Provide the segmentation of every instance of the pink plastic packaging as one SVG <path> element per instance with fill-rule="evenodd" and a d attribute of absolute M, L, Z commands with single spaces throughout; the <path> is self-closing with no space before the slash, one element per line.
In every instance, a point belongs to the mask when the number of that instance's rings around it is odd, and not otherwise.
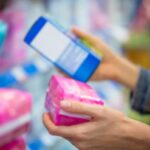
<path fill-rule="evenodd" d="M 51 113 L 52 117 L 53 120 L 56 125 L 72 125 L 86 122 L 90 120 L 90 117 L 85 115 L 83 115 L 71 114 L 64 111 L 60 108 L 60 101 L 65 100 L 70 100 L 79 101 L 85 103 L 101 105 L 105 104 L 103 102 L 94 90 L 88 85 L 84 83 L 67 78 L 54 75 L 51 79 L 50 81 L 48 90 L 46 95 L 46 99 L 45 106 L 50 113 Z"/>
<path fill-rule="evenodd" d="M 8 69 L 14 65 L 22 63 L 26 58 L 26 50 L 27 48 L 23 42 L 23 38 L 25 25 L 25 13 L 21 10 L 13 10 L 8 8 L 6 11 L 2 12 L 0 12 L 0 19 L 7 23 L 8 27 L 8 32 L 5 41 L 3 45 L 3 49 L 1 54 L 0 55 L 0 70 L 1 72 L 6 70 L 7 69 Z"/>
<path fill-rule="evenodd" d="M 18 136 L 28 131 L 28 130 L 30 126 L 31 116 L 32 98 L 30 94 L 29 93 L 13 89 L 0 89 L 0 146 L 1 146 L 7 143 Z"/>
<path fill-rule="evenodd" d="M 0 146 L 0 150 L 28 150 L 26 148 L 26 144 L 24 139 L 20 137 L 21 138 L 18 138 L 5 145 L 1 147 Z"/>

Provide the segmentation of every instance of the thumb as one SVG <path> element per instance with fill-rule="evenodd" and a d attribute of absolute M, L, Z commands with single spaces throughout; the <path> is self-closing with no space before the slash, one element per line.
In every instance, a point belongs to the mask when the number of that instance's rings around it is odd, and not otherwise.
<path fill-rule="evenodd" d="M 96 117 L 101 116 L 98 114 L 101 114 L 102 108 L 104 108 L 99 105 L 94 104 L 90 105 L 92 104 L 87 104 L 75 101 L 64 100 L 60 102 L 62 103 L 60 104 L 62 109 L 68 112 L 78 114 L 91 116 L 90 117 L 98 118 Z"/>

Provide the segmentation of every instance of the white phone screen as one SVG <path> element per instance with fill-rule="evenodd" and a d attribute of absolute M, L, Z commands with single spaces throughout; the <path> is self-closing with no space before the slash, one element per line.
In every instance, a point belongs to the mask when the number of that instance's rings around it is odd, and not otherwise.
<path fill-rule="evenodd" d="M 31 45 L 32 46 L 46 56 L 46 57 L 55 62 L 62 54 L 65 49 L 67 48 L 71 41 L 71 40 L 57 29 L 52 25 L 48 22 L 47 22 L 37 35 L 32 42 Z"/>

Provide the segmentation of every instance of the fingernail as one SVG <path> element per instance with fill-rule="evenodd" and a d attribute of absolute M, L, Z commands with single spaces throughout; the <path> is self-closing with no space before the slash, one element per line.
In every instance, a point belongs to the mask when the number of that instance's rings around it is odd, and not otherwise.
<path fill-rule="evenodd" d="M 63 102 L 62 100 L 60 104 L 62 108 L 63 107 L 67 108 L 71 106 L 71 102 L 69 101 L 63 100 Z"/>

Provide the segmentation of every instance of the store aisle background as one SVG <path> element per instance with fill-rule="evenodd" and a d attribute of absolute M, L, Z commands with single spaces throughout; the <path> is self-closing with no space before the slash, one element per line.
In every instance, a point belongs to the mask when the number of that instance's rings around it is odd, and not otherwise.
<path fill-rule="evenodd" d="M 149 35 L 145 34 L 150 28 L 146 29 L 144 25 L 139 27 L 141 29 L 135 29 L 135 23 L 140 24 L 140 18 L 141 16 L 139 12 L 142 7 L 142 0 L 124 0 L 126 1 L 118 0 L 48 0 L 13 0 L 13 3 L 11 7 L 11 11 L 18 10 L 24 13 L 25 16 L 24 21 L 24 28 L 20 31 L 23 37 L 35 20 L 41 15 L 52 16 L 58 20 L 64 26 L 69 29 L 74 25 L 89 31 L 106 41 L 113 50 L 122 55 L 126 55 L 131 61 L 138 63 L 150 69 L 150 49 L 150 39 Z M 51 74 L 58 73 L 50 63 L 45 60 L 38 54 L 31 49 L 25 46 L 23 39 L 19 39 L 19 41 L 14 41 L 13 45 L 23 45 L 24 56 L 23 61 L 19 61 L 3 68 L 0 65 L 0 87 L 11 87 L 29 91 L 33 96 L 33 102 L 32 125 L 31 129 L 28 134 L 26 139 L 27 146 L 29 150 L 76 150 L 70 143 L 59 137 L 55 137 L 48 134 L 42 123 L 42 114 L 45 110 L 44 108 L 45 94 Z M 127 114 L 132 117 L 150 124 L 149 116 L 142 117 L 131 110 L 128 105 L 128 101 L 129 97 L 128 90 L 112 81 L 107 81 L 103 82 L 89 82 L 97 91 L 100 96 L 105 100 L 105 104 L 109 106 L 117 109 Z M 11 80 L 13 76 L 16 80 Z"/>

